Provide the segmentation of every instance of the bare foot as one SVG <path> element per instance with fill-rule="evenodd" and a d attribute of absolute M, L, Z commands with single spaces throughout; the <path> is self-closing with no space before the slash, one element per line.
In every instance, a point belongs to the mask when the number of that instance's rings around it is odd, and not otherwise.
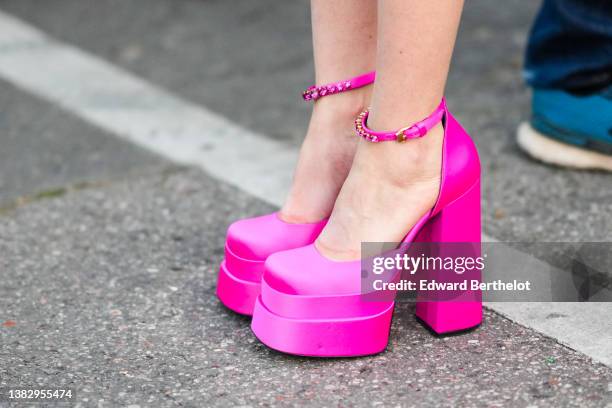
<path fill-rule="evenodd" d="M 372 143 L 361 140 L 352 166 L 335 204 L 331 218 L 316 242 L 317 249 L 328 258 L 338 260 L 359 260 L 362 242 L 400 242 L 418 220 L 435 205 L 439 192 L 441 173 L 441 156 L 444 131 L 442 125 L 437 125 L 422 138 L 409 140 L 403 143 L 390 142 Z"/>
<path fill-rule="evenodd" d="M 280 212 L 280 218 L 287 222 L 296 223 L 317 222 L 329 216 L 339 192 L 350 170 L 358 143 L 354 128 L 354 119 L 369 103 L 371 86 L 321 98 L 315 103 L 306 137 L 301 148 L 299 158 L 294 175 L 293 183 L 286 201 Z"/>

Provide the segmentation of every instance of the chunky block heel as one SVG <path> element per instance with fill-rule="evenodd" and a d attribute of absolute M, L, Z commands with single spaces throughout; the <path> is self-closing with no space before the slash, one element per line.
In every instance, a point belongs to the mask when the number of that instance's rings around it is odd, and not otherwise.
<path fill-rule="evenodd" d="M 440 243 L 441 250 L 445 251 L 445 243 L 462 243 L 461 247 L 447 248 L 456 256 L 456 252 L 462 250 L 468 252 L 468 256 L 478 257 L 481 253 L 481 239 L 480 184 L 478 180 L 467 192 L 443 209 L 424 226 L 416 241 L 425 242 Z M 417 293 L 416 315 L 423 324 L 436 334 L 446 334 L 463 331 L 480 325 L 482 318 L 482 311 L 481 292 L 468 290 L 455 294 L 454 298 L 441 301 L 420 301 Z M 472 270 L 465 276 L 480 281 L 480 271 Z M 458 277 L 447 275 L 455 272 L 448 272 L 444 274 L 438 274 L 442 280 L 448 279 L 452 280 Z"/>

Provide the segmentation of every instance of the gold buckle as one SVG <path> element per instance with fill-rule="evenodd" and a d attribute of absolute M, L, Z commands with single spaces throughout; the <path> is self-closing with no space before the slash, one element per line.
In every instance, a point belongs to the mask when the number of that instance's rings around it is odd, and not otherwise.
<path fill-rule="evenodd" d="M 407 139 L 407 138 L 404 132 L 412 128 L 412 125 L 403 128 L 397 131 L 396 134 L 397 142 L 401 143 L 406 141 Z"/>

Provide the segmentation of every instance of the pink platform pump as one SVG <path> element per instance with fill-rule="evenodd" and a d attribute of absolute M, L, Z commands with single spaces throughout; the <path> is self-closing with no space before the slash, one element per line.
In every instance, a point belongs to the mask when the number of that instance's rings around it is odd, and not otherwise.
<path fill-rule="evenodd" d="M 225 306 L 239 314 L 252 315 L 255 302 L 260 293 L 260 283 L 264 270 L 264 263 L 269 256 L 276 252 L 300 247 L 313 243 L 326 223 L 327 218 L 318 222 L 297 224 L 283 221 L 277 212 L 272 214 L 236 221 L 229 226 L 225 245 L 225 257 L 220 266 L 217 285 L 217 296 Z M 303 92 L 303 99 L 307 101 L 315 101 L 323 97 L 359 88 L 371 84 L 375 78 L 375 72 L 370 72 L 353 78 L 335 83 L 317 86 L 312 86 Z"/>
<path fill-rule="evenodd" d="M 362 295 L 361 280 L 361 261 L 340 262 L 328 259 L 320 254 L 313 243 L 304 247 L 275 253 L 266 260 L 260 295 L 257 299 L 252 322 L 252 331 L 266 346 L 286 353 L 308 356 L 333 357 L 367 355 L 382 352 L 387 345 L 395 301 L 393 297 L 384 301 L 366 301 Z M 480 252 L 480 164 L 476 148 L 472 140 L 450 113 L 443 99 L 439 106 L 429 117 L 411 126 L 392 132 L 375 132 L 367 128 L 368 111 L 363 112 L 356 120 L 357 133 L 370 142 L 396 141 L 403 142 L 408 139 L 421 137 L 442 120 L 444 129 L 440 191 L 436 203 L 405 236 L 403 243 L 422 242 L 475 242 Z M 416 316 L 437 334 L 456 332 L 478 326 L 482 319 L 482 304 L 479 293 L 466 293 L 457 301 L 420 301 L 417 294 Z"/>

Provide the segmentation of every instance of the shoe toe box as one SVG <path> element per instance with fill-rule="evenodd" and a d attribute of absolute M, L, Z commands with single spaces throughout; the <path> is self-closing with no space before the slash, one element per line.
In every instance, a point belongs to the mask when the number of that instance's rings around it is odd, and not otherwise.
<path fill-rule="evenodd" d="M 261 216 L 239 220 L 231 224 L 228 229 L 226 244 L 229 250 L 235 255 L 245 259 L 256 261 L 265 261 L 267 257 L 276 252 L 294 248 L 309 244 L 314 241 L 325 224 L 325 220 L 316 223 L 306 224 L 296 224 L 288 223 L 280 219 L 277 212 Z"/>
<path fill-rule="evenodd" d="M 314 244 L 299 248 L 275 253 L 268 258 L 265 264 L 264 280 L 272 289 L 286 294 L 310 296 L 334 296 L 360 293 L 360 261 L 339 262 L 328 259 L 319 253 Z"/>

